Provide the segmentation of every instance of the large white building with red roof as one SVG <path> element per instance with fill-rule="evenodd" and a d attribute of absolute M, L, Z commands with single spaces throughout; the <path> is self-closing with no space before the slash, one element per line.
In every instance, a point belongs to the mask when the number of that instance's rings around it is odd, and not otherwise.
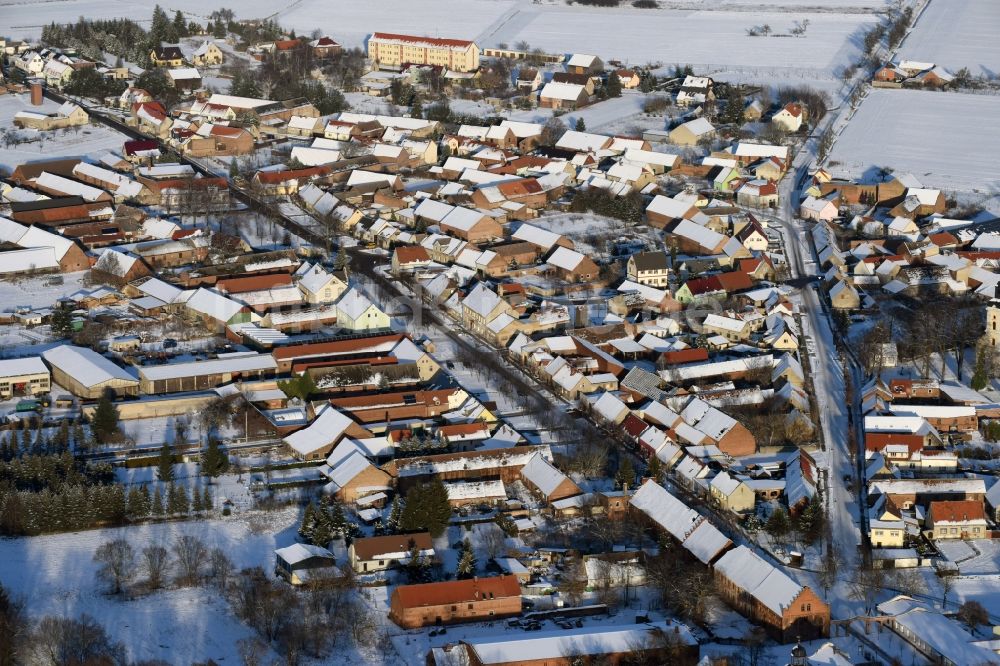
<path fill-rule="evenodd" d="M 381 69 L 398 69 L 409 64 L 437 66 L 460 72 L 473 72 L 479 68 L 480 49 L 474 42 L 466 40 L 434 38 L 400 34 L 376 32 L 367 41 L 368 58 Z"/>

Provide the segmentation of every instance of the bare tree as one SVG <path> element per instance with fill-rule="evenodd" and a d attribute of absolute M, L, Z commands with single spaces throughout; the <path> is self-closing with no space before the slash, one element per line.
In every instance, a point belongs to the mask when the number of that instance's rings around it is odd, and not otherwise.
<path fill-rule="evenodd" d="M 48 616 L 42 619 L 38 624 L 31 642 L 32 654 L 27 663 L 43 665 L 62 666 L 77 664 L 127 664 L 124 647 L 121 643 L 113 643 L 105 629 L 91 616 L 84 614 L 77 619 Z"/>
<path fill-rule="evenodd" d="M 243 666 L 263 666 L 266 662 L 269 649 L 268 645 L 259 639 L 255 638 L 245 638 L 238 641 L 237 645 Z"/>
<path fill-rule="evenodd" d="M 891 585 L 904 594 L 912 597 L 925 594 L 927 593 L 927 585 L 921 573 L 917 569 L 908 568 L 894 570 L 891 579 Z"/>
<path fill-rule="evenodd" d="M 96 550 L 93 558 L 100 566 L 97 572 L 98 577 L 110 586 L 112 594 L 119 595 L 134 575 L 135 554 L 133 548 L 126 539 L 115 539 L 99 546 Z"/>
<path fill-rule="evenodd" d="M 480 542 L 484 548 L 489 558 L 493 560 L 505 553 L 506 544 L 505 540 L 506 536 L 500 528 L 494 524 L 489 524 L 483 527 Z"/>
<path fill-rule="evenodd" d="M 883 569 L 865 565 L 861 563 L 855 572 L 854 578 L 850 583 L 849 592 L 850 598 L 863 602 L 865 610 L 868 614 L 873 614 L 878 597 L 884 588 L 885 578 L 885 573 Z"/>
<path fill-rule="evenodd" d="M 990 624 L 990 620 L 988 612 L 982 604 L 974 600 L 970 600 L 963 603 L 960 607 L 957 613 L 957 618 L 965 624 L 971 631 L 975 632 L 980 625 L 985 625 Z"/>
<path fill-rule="evenodd" d="M 183 535 L 176 539 L 173 546 L 175 561 L 177 565 L 179 582 L 184 585 L 192 585 L 197 584 L 200 578 L 202 567 L 208 555 L 208 550 L 203 542 L 198 538 L 188 535 Z"/>
<path fill-rule="evenodd" d="M 221 590 L 225 591 L 228 587 L 229 581 L 232 576 L 234 566 L 232 562 L 221 548 L 216 547 L 211 550 L 209 557 L 210 577 Z"/>
<path fill-rule="evenodd" d="M 163 585 L 169 562 L 167 549 L 159 545 L 153 545 L 143 548 L 141 555 L 143 567 L 147 576 L 147 583 L 150 589 L 154 590 L 160 589 Z"/>

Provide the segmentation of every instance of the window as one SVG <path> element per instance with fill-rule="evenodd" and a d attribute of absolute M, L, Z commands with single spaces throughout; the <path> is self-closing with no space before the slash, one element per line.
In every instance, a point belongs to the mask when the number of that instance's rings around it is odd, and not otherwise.
<path fill-rule="evenodd" d="M 452 605 L 450 610 L 454 612 L 457 611 L 457 605 Z"/>
<path fill-rule="evenodd" d="M 469 603 L 467 607 L 469 609 L 467 610 L 472 610 L 475 604 Z"/>

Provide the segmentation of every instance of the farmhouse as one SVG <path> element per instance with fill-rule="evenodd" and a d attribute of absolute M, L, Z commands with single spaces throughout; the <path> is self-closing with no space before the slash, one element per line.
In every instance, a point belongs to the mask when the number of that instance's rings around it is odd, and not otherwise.
<path fill-rule="evenodd" d="M 89 115 L 79 106 L 70 102 L 64 102 L 57 111 L 51 114 L 45 114 L 29 111 L 22 111 L 15 114 L 13 118 L 13 124 L 17 127 L 24 129 L 34 129 L 46 131 L 84 125 L 89 122 Z"/>
<path fill-rule="evenodd" d="M 544 108 L 575 110 L 585 105 L 589 100 L 589 95 L 584 85 L 557 82 L 553 81 L 546 84 L 539 93 L 539 105 Z"/>
<path fill-rule="evenodd" d="M 367 573 L 387 570 L 401 564 L 409 562 L 412 552 L 416 548 L 418 556 L 430 559 L 435 558 L 435 551 L 430 534 L 426 532 L 417 533 L 379 536 L 354 539 L 348 549 L 348 560 L 356 573 Z"/>
<path fill-rule="evenodd" d="M 393 590 L 390 600 L 389 618 L 401 627 L 411 629 L 427 626 L 493 619 L 515 616 L 521 613 L 521 591 L 516 575 L 398 586 Z"/>
<path fill-rule="evenodd" d="M 627 261 L 626 272 L 628 279 L 643 285 L 658 287 L 668 287 L 670 270 L 668 259 L 665 253 L 657 251 L 642 252 L 631 255 Z"/>
<path fill-rule="evenodd" d="M 697 118 L 696 119 L 688 121 L 676 127 L 669 132 L 669 138 L 671 142 L 679 145 L 690 146 L 695 146 L 703 139 L 711 139 L 715 134 L 715 128 L 706 118 Z"/>
<path fill-rule="evenodd" d="M 762 624 L 775 639 L 784 642 L 801 638 L 812 638 L 829 635 L 830 609 L 809 587 L 800 585 L 745 546 L 741 545 L 723 555 L 715 564 L 714 571 L 720 593 L 729 604 L 746 616 Z"/>

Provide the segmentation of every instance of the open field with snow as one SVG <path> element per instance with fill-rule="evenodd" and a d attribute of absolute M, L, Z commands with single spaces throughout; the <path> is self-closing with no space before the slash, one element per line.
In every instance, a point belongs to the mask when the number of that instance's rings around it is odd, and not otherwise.
<path fill-rule="evenodd" d="M 178 9 L 187 13 L 196 20 L 204 21 L 212 11 L 225 7 L 233 8 L 238 19 L 273 17 L 285 27 L 306 35 L 319 28 L 347 46 L 361 46 L 367 35 L 375 31 L 402 32 L 445 37 L 472 38 L 512 5 L 508 0 L 368 0 L 360 3 L 347 0 L 300 0 L 288 3 L 276 3 L 265 0 L 247 0 L 237 3 L 221 1 L 177 0 L 166 7 L 171 14 Z M 61 23 L 75 22 L 80 15 L 95 19 L 127 16 L 147 26 L 156 0 L 140 0 L 125 5 L 118 0 L 47 0 L 43 2 L 27 0 L 3 0 L 0 4 L 0 33 L 15 37 L 38 37 L 42 24 L 54 21 Z"/>
<path fill-rule="evenodd" d="M 4 141 L 0 141 L 0 168 L 12 169 L 21 163 L 53 158 L 93 155 L 105 150 L 121 151 L 127 137 L 103 125 L 89 125 L 52 131 L 20 130 L 14 128 L 12 123 L 14 115 L 21 111 L 31 111 L 43 113 L 54 113 L 60 106 L 46 98 L 41 107 L 32 107 L 27 94 L 9 94 L 0 97 L 0 129 L 15 133 L 22 142 L 18 145 L 6 146 Z M 0 15 L 5 9 L 0 5 Z M 4 33 L 0 26 L 0 34 Z"/>
<path fill-rule="evenodd" d="M 663 64 L 686 63 L 701 69 L 723 69 L 739 66 L 785 71 L 809 70 L 829 74 L 856 58 L 862 33 L 877 18 L 869 14 L 810 13 L 806 11 L 791 13 L 781 12 L 642 10 L 624 6 L 616 9 L 597 9 L 560 6 L 528 7 L 520 9 L 506 20 L 480 35 L 479 44 L 484 47 L 503 42 L 511 44 L 524 40 L 549 52 L 583 51 L 638 64 L 659 62 Z M 796 20 L 810 20 L 806 35 L 798 38 L 789 36 L 749 37 L 746 29 L 768 23 L 776 35 L 789 33 Z"/>
<path fill-rule="evenodd" d="M 104 542 L 121 537 L 128 539 L 137 551 L 148 545 L 159 544 L 168 548 L 178 535 L 194 535 L 211 547 L 222 547 L 238 568 L 261 566 L 267 571 L 273 566 L 273 549 L 294 542 L 299 511 L 291 509 L 257 516 L 268 526 L 265 531 L 254 531 L 246 518 L 234 516 L 226 519 L 139 525 L 126 528 L 87 531 L 78 533 L 14 539 L 0 539 L 0 580 L 4 587 L 25 598 L 29 613 L 37 617 L 49 614 L 74 617 L 87 612 L 105 626 L 113 638 L 125 644 L 130 661 L 162 659 L 169 663 L 186 664 L 209 659 L 227 663 L 239 663 L 237 640 L 251 636 L 252 631 L 237 620 L 217 593 L 208 589 L 186 588 L 163 591 L 135 600 L 118 600 L 106 596 L 96 577 L 97 566 L 92 560 L 95 549 Z"/>
<path fill-rule="evenodd" d="M 1000 4 L 994 0 L 933 0 L 927 8 L 899 50 L 899 58 L 935 63 L 954 72 L 966 66 L 974 76 L 981 74 L 992 77 L 1000 75 L 1000 43 L 996 38 L 996 31 L 1000 23 Z"/>
<path fill-rule="evenodd" d="M 991 192 L 1000 187 L 1000 178 L 995 169 L 995 157 L 1000 151 L 1000 135 L 994 130 L 995 120 L 1000 117 L 1000 97 L 911 90 L 873 89 L 861 105 L 856 115 L 836 141 L 828 163 L 833 173 L 854 178 L 873 176 L 879 167 L 890 167 L 897 173 L 912 172 L 925 186 L 960 192 Z"/>

